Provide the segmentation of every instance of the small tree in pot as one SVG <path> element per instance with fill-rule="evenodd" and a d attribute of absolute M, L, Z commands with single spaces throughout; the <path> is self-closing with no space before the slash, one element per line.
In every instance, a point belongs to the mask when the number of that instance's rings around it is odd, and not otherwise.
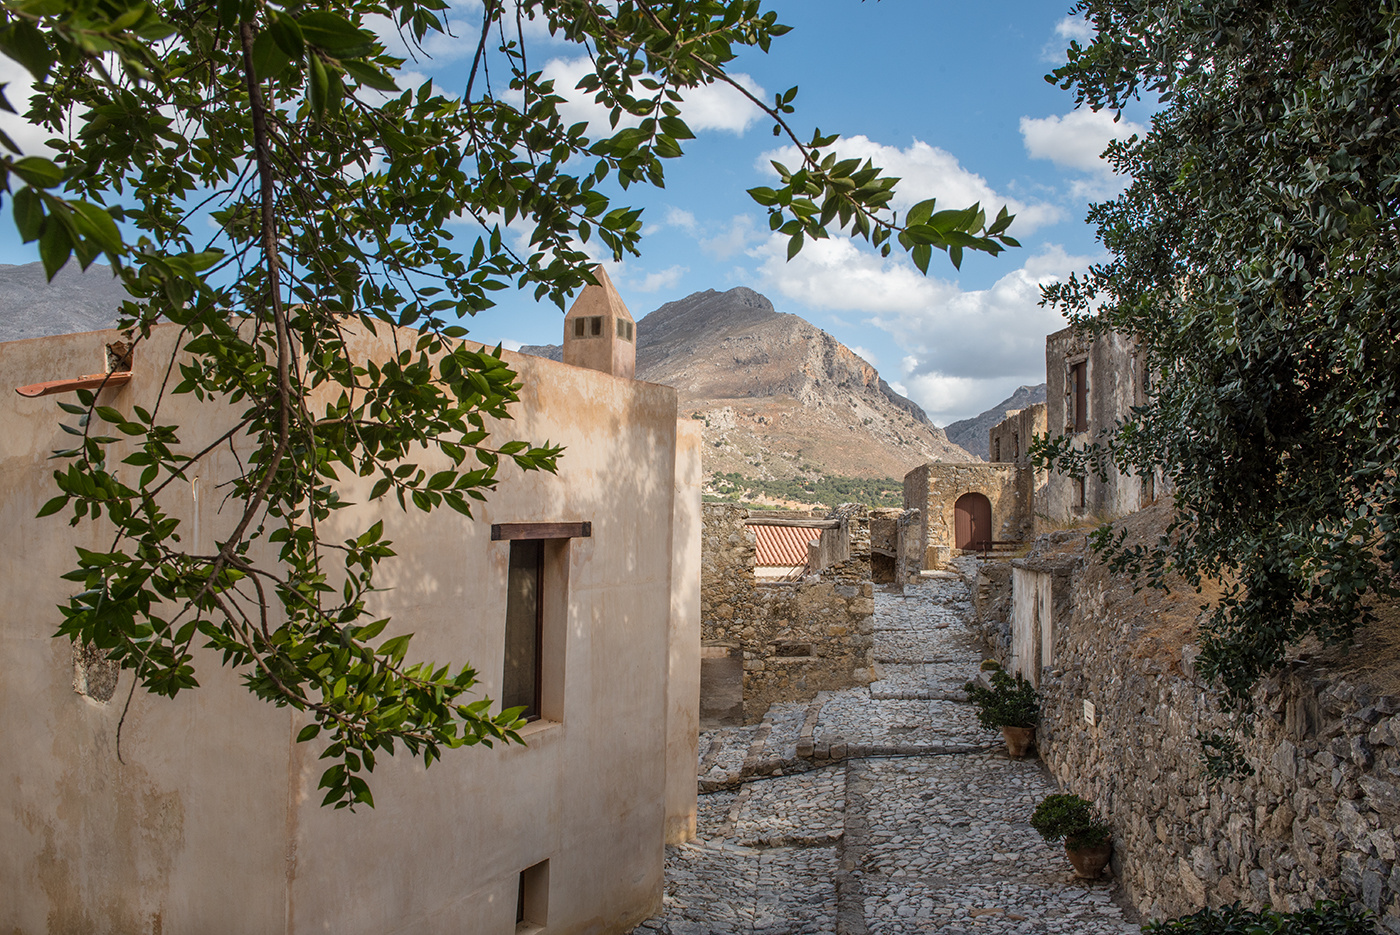
<path fill-rule="evenodd" d="M 1107 863 L 1111 852 L 1111 827 L 1096 816 L 1091 803 L 1074 794 L 1053 794 L 1046 797 L 1036 808 L 1030 818 L 1031 826 L 1051 845 L 1063 839 L 1067 856 L 1074 868 L 1075 876 L 1086 879 L 1096 879 Z"/>
<path fill-rule="evenodd" d="M 1011 757 L 1023 757 L 1034 740 L 1034 732 L 1039 716 L 1038 695 L 1033 685 L 1018 674 L 1014 678 L 998 667 L 990 672 L 991 689 L 973 682 L 966 683 L 964 689 L 978 713 L 978 720 L 982 727 L 990 730 L 1001 729 Z"/>

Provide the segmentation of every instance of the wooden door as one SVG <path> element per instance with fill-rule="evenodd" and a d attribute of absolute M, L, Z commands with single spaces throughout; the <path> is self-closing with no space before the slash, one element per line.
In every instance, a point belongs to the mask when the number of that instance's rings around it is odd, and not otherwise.
<path fill-rule="evenodd" d="M 968 493 L 959 498 L 955 504 L 955 549 L 989 549 L 992 539 L 991 507 L 987 497 L 979 493 Z"/>

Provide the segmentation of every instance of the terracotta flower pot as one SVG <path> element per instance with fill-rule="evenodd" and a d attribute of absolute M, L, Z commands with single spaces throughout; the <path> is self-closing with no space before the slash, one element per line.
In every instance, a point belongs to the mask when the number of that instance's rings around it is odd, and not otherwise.
<path fill-rule="evenodd" d="M 1109 861 L 1112 847 L 1111 841 L 1107 841 L 1100 845 L 1087 847 L 1072 848 L 1066 843 L 1066 854 L 1074 869 L 1075 877 L 1083 879 L 1097 879 Z"/>
<path fill-rule="evenodd" d="M 1001 728 L 1010 756 L 1014 758 L 1023 758 L 1034 742 L 1036 729 L 1007 726 L 1002 726 Z"/>

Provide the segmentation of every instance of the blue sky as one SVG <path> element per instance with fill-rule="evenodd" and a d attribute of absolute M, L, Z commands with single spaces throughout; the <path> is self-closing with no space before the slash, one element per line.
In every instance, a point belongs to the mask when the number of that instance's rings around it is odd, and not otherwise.
<path fill-rule="evenodd" d="M 628 203 L 646 207 L 642 255 L 607 268 L 635 317 L 696 291 L 748 286 L 768 295 L 778 310 L 801 315 L 859 352 L 941 424 L 975 414 L 1007 396 L 1017 385 L 1044 380 L 1043 336 L 1064 326 L 1057 314 L 1038 307 L 1038 285 L 1082 268 L 1101 255 L 1083 216 L 1089 201 L 1113 194 L 1121 184 L 1096 157 L 1110 137 L 1141 130 L 1145 112 L 1115 125 L 1107 115 L 1073 111 L 1071 97 L 1043 80 L 1072 36 L 1086 36 L 1084 24 L 1066 17 L 1068 3 L 1016 2 L 957 4 L 924 0 L 774 0 L 768 4 L 793 31 L 774 43 L 771 54 L 747 53 L 730 68 L 764 98 L 798 84 L 794 126 L 805 139 L 814 127 L 843 134 L 840 152 L 867 157 L 904 179 L 897 207 L 935 196 L 943 207 L 962 207 L 979 199 L 990 213 L 1007 203 L 1019 216 L 1011 231 L 1024 245 L 994 258 L 969 253 L 960 272 L 938 254 L 926 278 L 900 255 L 885 259 L 847 240 L 810 243 L 792 263 L 784 262 L 785 244 L 768 233 L 766 215 L 744 190 L 775 181 L 767 160 L 786 161 L 770 125 L 734 91 L 709 89 L 689 101 L 685 112 L 698 138 L 687 143 L 685 158 L 669 161 L 665 191 L 631 189 Z M 474 338 L 489 343 L 558 343 L 563 313 L 519 295 L 501 293 L 499 305 L 468 323 Z M 471 18 L 475 0 L 459 0 L 458 41 L 442 40 L 417 68 L 450 90 L 460 87 L 474 40 Z M 532 63 L 542 63 L 562 93 L 582 74 L 579 54 L 537 29 L 528 34 Z M 38 258 L 32 246 L 20 245 L 9 224 L 0 229 L 0 262 L 23 263 Z M 0 81 L 22 78 L 8 61 L 0 60 Z M 579 94 L 577 120 L 596 115 Z M 476 232 L 463 224 L 462 240 Z"/>

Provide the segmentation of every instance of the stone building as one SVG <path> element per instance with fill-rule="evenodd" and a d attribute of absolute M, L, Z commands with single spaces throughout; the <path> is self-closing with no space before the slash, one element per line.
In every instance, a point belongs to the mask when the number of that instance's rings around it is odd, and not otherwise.
<path fill-rule="evenodd" d="M 806 525 L 789 527 L 817 537 L 809 549 L 811 574 L 797 580 L 777 580 L 756 575 L 757 524 L 779 525 L 783 519 L 751 517 L 748 509 L 728 504 L 705 504 L 702 543 L 701 600 L 701 724 L 707 727 L 759 721 L 773 702 L 807 700 L 821 691 L 867 684 L 873 679 L 873 630 L 874 592 L 870 577 L 870 525 L 864 507 L 842 507 L 825 520 L 785 520 Z"/>
<path fill-rule="evenodd" d="M 1095 336 L 1073 326 L 1046 337 L 1046 427 L 1052 435 L 1069 435 L 1077 448 L 1093 442 L 1131 415 L 1132 408 L 1146 401 L 1148 375 L 1134 338 L 1111 332 Z M 1156 499 L 1158 484 L 1155 475 L 1137 476 L 1109 467 L 1106 480 L 1092 475 L 1080 480 L 1051 471 L 1044 495 L 1033 511 L 1045 525 L 1072 523 L 1084 518 L 1121 516 L 1137 510 Z"/>
<path fill-rule="evenodd" d="M 990 428 L 988 434 L 991 463 L 1010 463 L 1024 466 L 1029 464 L 1029 447 L 1036 438 L 1047 433 L 1047 408 L 1045 403 L 1036 403 L 1024 409 L 1008 411 L 1003 420 Z M 1040 478 L 1039 483 L 1043 484 L 1044 480 Z"/>
<path fill-rule="evenodd" d="M 959 550 L 986 550 L 998 543 L 1019 540 L 1031 534 L 1032 518 L 1029 508 L 1033 493 L 1034 471 L 1013 463 L 930 463 L 914 468 L 904 477 L 904 500 L 906 508 L 919 511 L 920 517 L 915 534 L 916 541 L 922 544 L 922 569 L 942 568 Z"/>
<path fill-rule="evenodd" d="M 923 512 L 919 532 L 925 570 L 941 567 L 959 550 L 988 551 L 999 543 L 1014 544 L 1043 531 L 1094 519 L 1124 515 L 1154 501 L 1161 486 L 1159 475 L 1134 476 L 1110 467 L 1106 481 L 1092 475 L 1082 480 L 1031 466 L 1028 451 L 1036 437 L 1069 435 L 1076 448 L 1092 443 L 1111 431 L 1147 398 L 1146 374 L 1134 339 L 1113 333 L 1094 336 L 1072 327 L 1046 337 L 1047 402 L 1011 412 L 988 432 L 991 463 L 929 463 L 916 468 L 905 476 L 905 506 Z"/>
<path fill-rule="evenodd" d="M 386 566 L 370 612 L 415 635 L 412 657 L 476 665 L 484 696 L 502 696 L 512 557 L 517 547 L 537 550 L 539 717 L 521 732 L 526 744 L 450 750 L 430 769 L 405 755 L 382 758 L 372 776 L 376 807 L 352 812 L 320 808 L 318 742 L 295 743 L 304 718 L 254 698 L 212 652 L 195 649 L 201 687 L 166 700 L 137 690 L 125 712 L 120 761 L 113 745 L 131 677 L 53 637 L 72 585 L 59 577 L 72 566 L 74 546 L 98 543 L 102 528 L 34 517 L 50 495 L 51 450 L 66 447 L 53 399 L 9 397 L 0 412 L 0 551 L 12 563 L 0 586 L 0 927 L 6 932 L 374 933 L 624 932 L 659 908 L 662 899 L 664 844 L 694 834 L 699 630 L 699 439 L 688 420 L 678 425 L 676 390 L 628 379 L 620 314 L 607 334 L 583 339 L 612 344 L 604 372 L 505 352 L 522 386 L 512 422 L 487 427 L 504 436 L 565 444 L 557 475 L 502 468 L 499 487 L 469 520 L 449 510 L 407 513 L 369 501 L 357 478 L 341 484 L 352 505 L 329 520 L 350 535 L 380 518 L 399 556 Z M 0 373 L 10 388 L 100 371 L 116 332 L 98 332 L 21 340 L 0 347 Z M 197 484 L 168 487 L 165 506 L 193 539 L 212 545 L 220 523 L 218 487 L 238 466 L 224 448 L 200 461 Z M 151 408 L 181 331 L 161 325 L 137 349 L 128 383 L 102 393 L 106 406 Z M 241 407 L 167 394 L 160 412 L 195 450 L 235 418 Z M 578 300 L 585 309 L 616 307 L 606 278 Z M 362 341 L 366 355 L 390 352 L 391 334 Z"/>

